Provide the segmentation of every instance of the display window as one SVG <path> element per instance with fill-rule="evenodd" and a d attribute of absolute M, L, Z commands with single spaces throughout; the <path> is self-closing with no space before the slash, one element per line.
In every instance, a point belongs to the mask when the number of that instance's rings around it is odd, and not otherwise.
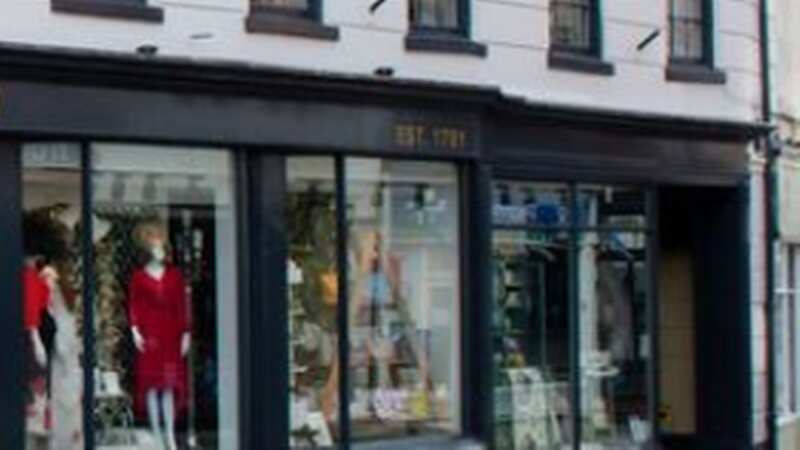
<path fill-rule="evenodd" d="M 536 448 L 640 448 L 650 442 L 652 434 L 652 402 L 649 388 L 652 375 L 648 279 L 646 194 L 643 190 L 629 187 L 497 181 L 493 190 L 494 344 L 495 414 L 494 439 L 496 448 L 512 450 Z"/>
<path fill-rule="evenodd" d="M 460 421 L 460 348 L 459 235 L 458 178 L 455 165 L 371 159 L 348 159 L 346 167 L 349 247 L 349 314 L 348 321 L 350 340 L 349 362 L 351 394 L 349 405 L 354 440 L 371 440 L 424 435 L 457 434 Z"/>
<path fill-rule="evenodd" d="M 173 450 L 179 448 L 238 449 L 237 257 L 232 154 L 221 150 L 106 144 L 75 146 L 59 144 L 34 144 L 23 147 L 24 237 L 29 244 L 25 260 L 26 303 L 36 303 L 43 320 L 38 324 L 43 350 L 31 330 L 31 373 L 45 379 L 43 401 L 34 393 L 30 402 L 29 448 L 83 449 L 87 440 L 96 448 L 155 449 Z M 40 403 L 45 425 L 38 429 Z"/>
<path fill-rule="evenodd" d="M 82 414 L 83 371 L 81 361 L 83 350 L 81 327 L 82 319 L 82 286 L 80 270 L 83 263 L 80 240 L 82 214 L 81 149 L 79 145 L 60 143 L 27 145 L 22 152 L 23 212 L 22 218 L 24 259 L 22 272 L 26 367 L 25 398 L 26 450 L 54 449 L 83 450 L 85 437 Z"/>
<path fill-rule="evenodd" d="M 290 229 L 288 270 L 289 290 L 291 385 L 291 443 L 294 448 L 329 447 L 344 440 L 371 441 L 433 436 L 454 437 L 460 432 L 461 353 L 459 244 L 460 236 L 458 171 L 456 165 L 345 157 L 338 166 L 333 158 L 287 158 L 288 220 Z M 343 436 L 342 420 L 347 420 L 349 435 Z M 341 232 L 348 245 L 336 247 Z M 337 215 L 344 215 L 344 227 L 337 226 Z M 346 290 L 340 289 L 342 280 L 346 280 Z"/>
<path fill-rule="evenodd" d="M 334 158 L 293 157 L 287 159 L 287 223 L 289 232 L 288 291 L 290 390 L 291 394 L 290 441 L 292 448 L 307 448 L 330 447 L 341 440 L 339 421 L 339 322 L 338 317 L 339 287 L 337 249 L 337 218 L 335 168 Z"/>

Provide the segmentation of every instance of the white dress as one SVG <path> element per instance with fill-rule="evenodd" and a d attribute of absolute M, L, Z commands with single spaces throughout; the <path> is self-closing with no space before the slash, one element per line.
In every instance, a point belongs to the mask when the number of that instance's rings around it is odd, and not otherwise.
<path fill-rule="evenodd" d="M 83 378 L 80 363 L 80 356 L 82 348 L 75 317 L 67 308 L 60 288 L 52 289 L 51 302 L 51 310 L 57 329 L 55 344 L 51 367 L 52 382 L 51 389 L 52 419 L 52 433 L 50 443 L 50 450 L 82 450 L 84 446 L 82 415 Z"/>

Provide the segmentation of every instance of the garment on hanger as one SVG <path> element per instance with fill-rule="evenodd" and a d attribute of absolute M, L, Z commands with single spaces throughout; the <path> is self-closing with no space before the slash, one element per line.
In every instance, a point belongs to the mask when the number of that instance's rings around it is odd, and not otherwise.
<path fill-rule="evenodd" d="M 26 429 L 29 434 L 40 435 L 46 435 L 49 431 L 50 425 L 49 420 L 47 394 L 47 367 L 40 365 L 35 356 L 32 340 L 26 338 L 27 372 Z M 48 306 L 50 295 L 49 288 L 35 267 L 25 267 L 23 273 L 24 305 L 24 323 L 26 331 L 38 330 L 42 323 L 42 318 Z"/>
<path fill-rule="evenodd" d="M 146 394 L 151 389 L 175 391 L 177 411 L 183 411 L 186 405 L 187 375 L 186 361 L 181 352 L 182 336 L 190 331 L 190 311 L 185 290 L 186 286 L 179 269 L 173 266 L 168 266 L 160 279 L 154 277 L 142 268 L 133 273 L 129 288 L 129 304 L 130 326 L 138 328 L 144 339 L 144 350 L 136 353 L 135 372 L 135 405 L 137 413 L 142 414 L 146 408 Z"/>
<path fill-rule="evenodd" d="M 48 307 L 50 294 L 48 286 L 41 277 L 38 271 L 35 267 L 25 267 L 23 273 L 24 301 L 24 313 L 25 329 L 28 330 L 41 327 L 42 321 L 42 316 L 44 312 Z"/>
<path fill-rule="evenodd" d="M 68 308 L 63 293 L 59 287 L 52 291 L 51 300 L 51 309 L 57 330 L 51 367 L 52 379 L 59 381 L 51 385 L 51 396 L 53 424 L 50 445 L 50 450 L 83 450 L 84 442 L 82 418 L 81 414 L 75 414 L 82 409 L 83 389 L 83 374 L 80 358 L 82 347 L 75 316 Z"/>

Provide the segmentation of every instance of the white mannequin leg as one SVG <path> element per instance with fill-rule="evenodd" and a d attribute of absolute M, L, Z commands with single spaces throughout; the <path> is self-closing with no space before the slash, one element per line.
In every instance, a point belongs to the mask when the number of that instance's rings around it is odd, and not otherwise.
<path fill-rule="evenodd" d="M 177 448 L 175 436 L 175 407 L 174 392 L 171 390 L 164 390 L 162 397 L 162 404 L 164 416 L 166 437 L 167 450 L 176 450 Z"/>
<path fill-rule="evenodd" d="M 149 420 L 154 439 L 158 442 L 159 445 L 163 445 L 163 437 L 161 432 L 160 419 L 160 412 L 158 395 L 158 391 L 155 389 L 151 389 L 147 391 L 146 396 Z"/>

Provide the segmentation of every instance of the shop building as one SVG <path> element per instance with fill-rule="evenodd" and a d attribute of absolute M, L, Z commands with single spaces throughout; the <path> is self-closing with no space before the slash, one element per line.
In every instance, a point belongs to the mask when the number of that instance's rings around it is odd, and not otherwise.
<path fill-rule="evenodd" d="M 169 32 L 132 54 L 147 32 L 172 15 L 196 23 L 213 9 L 178 5 L 97 8 L 91 1 L 62 0 L 26 10 L 67 34 L 85 20 L 99 30 L 110 25 L 72 14 L 128 15 L 147 22 L 105 48 L 88 50 L 81 34 L 66 47 L 49 47 L 57 38 L 23 33 L 0 46 L 0 167 L 5 186 L 1 219 L 0 288 L 10 300 L 0 304 L 0 387 L 1 449 L 119 449 L 384 448 L 479 449 L 754 448 L 766 440 L 767 421 L 760 402 L 767 377 L 755 354 L 768 340 L 760 324 L 765 316 L 762 148 L 767 130 L 756 120 L 757 98 L 731 99 L 731 88 L 749 96 L 758 79 L 744 70 L 724 71 L 729 61 L 707 38 L 669 47 L 684 52 L 664 67 L 665 41 L 644 32 L 638 51 L 615 34 L 602 46 L 601 25 L 593 26 L 589 57 L 572 53 L 580 39 L 534 54 L 545 57 L 542 80 L 561 80 L 553 92 L 512 77 L 498 83 L 470 84 L 470 72 L 488 80 L 493 62 L 511 67 L 520 46 L 505 44 L 480 11 L 456 10 L 465 35 L 443 42 L 408 35 L 405 52 L 426 52 L 418 61 L 406 55 L 395 68 L 376 64 L 380 49 L 366 53 L 364 67 L 335 67 L 338 52 L 353 51 L 364 28 L 319 8 L 312 29 L 304 18 L 278 23 L 248 18 L 246 28 L 315 35 L 328 45 L 340 38 L 346 50 L 308 47 L 328 72 L 310 72 L 302 50 L 287 45 L 287 67 L 272 67 L 262 50 L 247 62 L 204 59 L 223 56 L 225 47 L 181 47 Z M 443 67 L 417 64 L 432 51 L 462 53 Z M 644 25 L 665 21 L 666 7 L 645 13 Z M 384 45 L 403 24 L 385 23 Z M 686 19 L 710 33 L 714 20 Z M 547 7 L 519 8 L 541 20 Z M 512 18 L 511 5 L 484 2 Z M 609 9 L 612 25 L 621 25 L 620 10 Z M 642 106 L 641 95 L 652 90 L 653 105 Z M 599 79 L 612 90 L 588 90 Z M 620 54 L 640 53 L 634 63 Z"/>

